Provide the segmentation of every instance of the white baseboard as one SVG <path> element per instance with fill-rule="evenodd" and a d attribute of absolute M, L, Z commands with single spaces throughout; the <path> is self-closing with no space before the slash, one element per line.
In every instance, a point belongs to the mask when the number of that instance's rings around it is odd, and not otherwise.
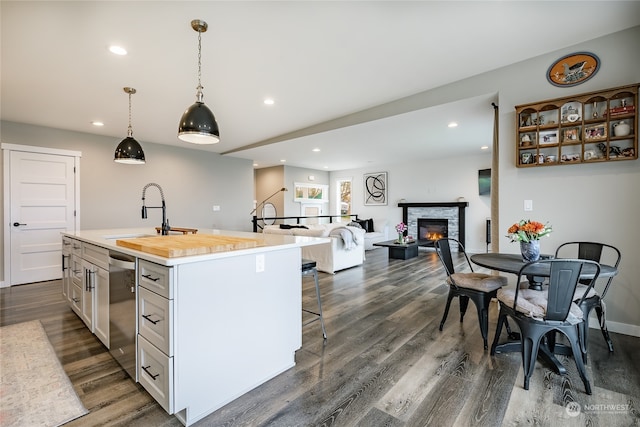
<path fill-rule="evenodd" d="M 610 321 L 611 320 L 607 320 L 606 323 L 607 329 L 611 332 L 613 332 L 636 337 L 640 337 L 640 326 Z M 589 329 L 599 329 L 599 324 L 598 320 L 596 316 L 592 316 L 589 320 Z"/>

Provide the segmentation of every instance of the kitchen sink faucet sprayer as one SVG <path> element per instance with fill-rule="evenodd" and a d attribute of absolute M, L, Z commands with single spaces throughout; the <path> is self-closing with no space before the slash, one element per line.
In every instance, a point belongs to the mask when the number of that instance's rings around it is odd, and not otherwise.
<path fill-rule="evenodd" d="M 149 183 L 144 186 L 142 193 L 142 199 L 143 203 L 142 208 L 142 218 L 145 219 L 147 218 L 147 208 L 162 208 L 162 218 L 161 235 L 168 235 L 170 228 L 168 221 L 166 217 L 166 206 L 163 191 L 159 184 L 153 183 Z M 157 187 L 160 192 L 162 204 L 161 206 L 153 206 L 145 207 L 145 194 L 148 187 L 151 186 Z"/>

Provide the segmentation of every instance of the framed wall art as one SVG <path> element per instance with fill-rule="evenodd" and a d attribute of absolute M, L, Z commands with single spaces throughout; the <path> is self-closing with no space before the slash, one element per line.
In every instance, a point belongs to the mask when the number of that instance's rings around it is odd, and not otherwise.
<path fill-rule="evenodd" d="M 374 173 L 370 173 L 364 174 L 364 206 L 379 206 L 388 204 L 388 196 L 387 186 L 388 188 L 387 172 L 378 172 Z"/>
<path fill-rule="evenodd" d="M 324 203 L 328 202 L 328 185 L 317 184 L 299 183 L 294 183 L 294 202 L 307 202 L 311 201 L 316 202 L 320 202 Z"/>
<path fill-rule="evenodd" d="M 583 83 L 593 77 L 599 69 L 600 65 L 600 60 L 595 54 L 588 52 L 576 52 L 560 58 L 553 63 L 547 71 L 547 79 L 551 85 L 562 87 L 568 87 L 577 85 Z"/>

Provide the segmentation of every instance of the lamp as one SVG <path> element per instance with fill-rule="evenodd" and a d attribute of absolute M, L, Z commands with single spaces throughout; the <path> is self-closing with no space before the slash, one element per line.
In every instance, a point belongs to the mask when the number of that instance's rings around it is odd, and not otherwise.
<path fill-rule="evenodd" d="M 118 163 L 129 164 L 145 164 L 145 157 L 142 148 L 138 142 L 133 138 L 131 122 L 131 95 L 136 93 L 136 89 L 124 86 L 123 91 L 129 95 L 129 119 L 127 137 L 120 142 L 115 151 L 114 161 Z"/>
<path fill-rule="evenodd" d="M 268 197 L 259 204 L 251 211 L 250 215 L 252 215 L 257 211 L 258 207 L 263 206 L 264 206 L 266 202 L 280 192 L 288 191 L 287 188 L 283 187 Z"/>
<path fill-rule="evenodd" d="M 205 21 L 197 20 L 192 20 L 191 25 L 194 30 L 198 32 L 198 83 L 195 103 L 185 110 L 180 121 L 178 133 L 178 138 L 183 141 L 198 144 L 212 144 L 220 142 L 218 125 L 212 112 L 204 103 L 201 81 L 201 33 L 206 32 L 208 26 Z"/>

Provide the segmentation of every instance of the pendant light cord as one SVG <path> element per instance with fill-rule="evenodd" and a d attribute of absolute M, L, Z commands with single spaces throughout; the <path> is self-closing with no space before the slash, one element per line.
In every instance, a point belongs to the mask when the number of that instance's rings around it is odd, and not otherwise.
<path fill-rule="evenodd" d="M 128 94 L 129 96 L 129 112 L 128 127 L 128 131 L 127 133 L 128 137 L 132 137 L 132 127 L 131 123 L 132 119 L 131 97 L 131 93 L 130 90 Z"/>
<path fill-rule="evenodd" d="M 197 98 L 197 102 L 203 103 L 203 90 L 202 92 L 203 87 L 201 84 L 201 37 L 202 31 L 198 29 L 198 77 Z"/>

